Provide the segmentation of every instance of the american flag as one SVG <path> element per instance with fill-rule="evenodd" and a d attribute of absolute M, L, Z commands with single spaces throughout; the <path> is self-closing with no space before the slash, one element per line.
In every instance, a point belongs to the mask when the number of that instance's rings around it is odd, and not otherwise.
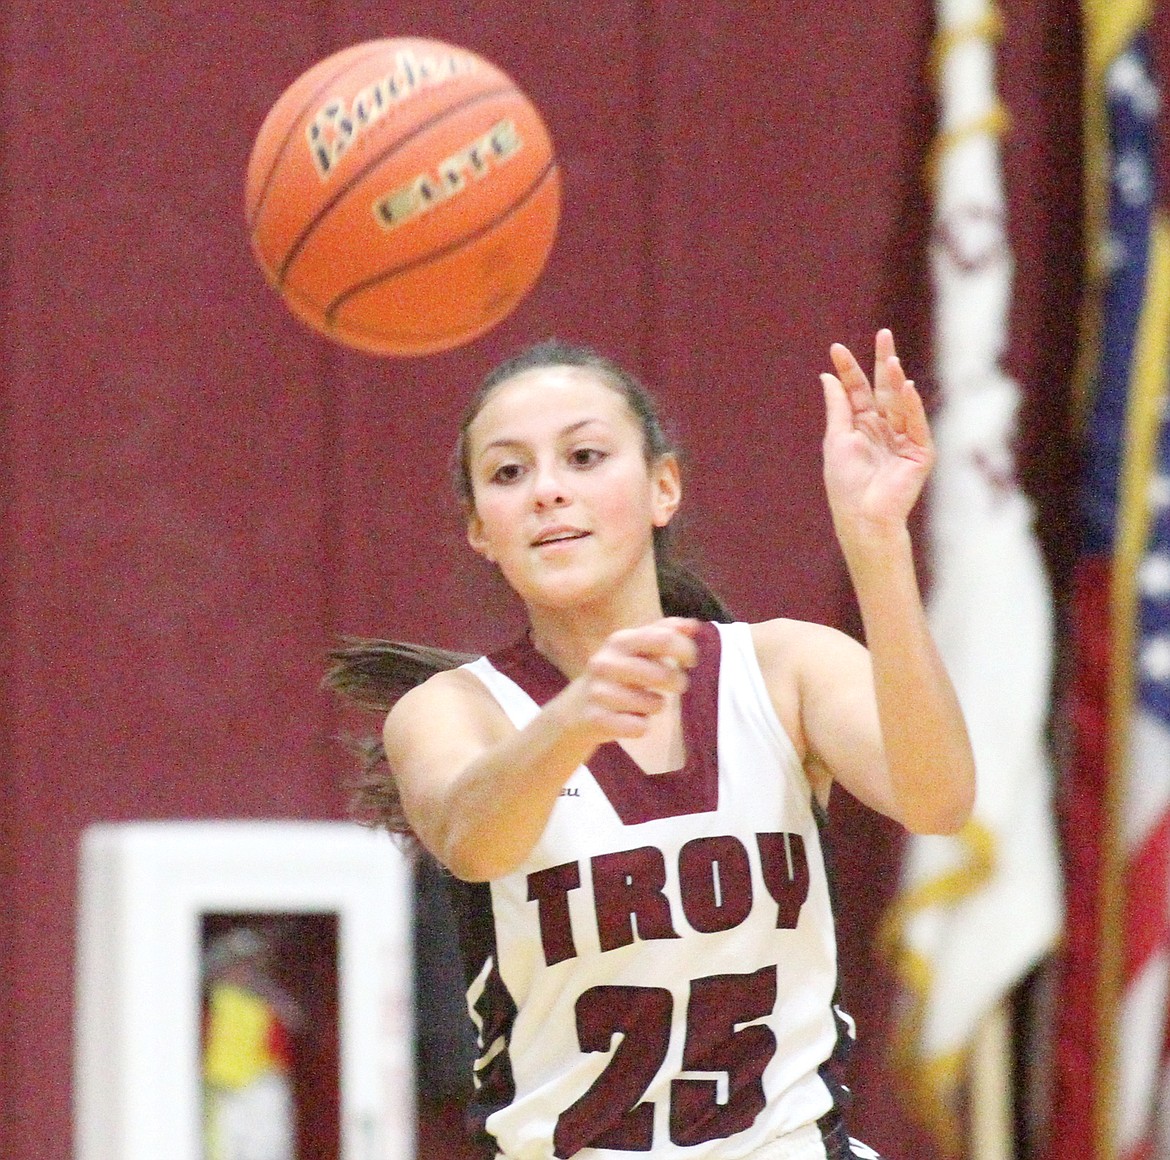
<path fill-rule="evenodd" d="M 1170 1156 L 1170 1125 L 1167 1017 L 1170 977 L 1170 719 L 1170 425 L 1162 421 L 1147 495 L 1152 519 L 1148 541 L 1137 572 L 1138 632 L 1134 678 L 1135 695 L 1128 739 L 1123 816 L 1125 863 L 1125 943 L 1121 1021 L 1118 1036 L 1118 1088 L 1120 1103 L 1115 1119 L 1121 1160 Z"/>
<path fill-rule="evenodd" d="M 1071 743 L 1063 810 L 1069 919 L 1056 1021 L 1053 1159 L 1073 1154 L 1101 1160 L 1145 1160 L 1170 1155 L 1170 1134 L 1163 1109 L 1167 1104 L 1167 1006 L 1170 999 L 1170 465 L 1170 433 L 1163 418 L 1170 342 L 1170 229 L 1157 207 L 1156 184 L 1159 93 L 1151 56 L 1147 5 L 1122 4 L 1115 10 L 1086 8 L 1087 177 L 1092 275 L 1087 349 L 1093 357 L 1091 403 L 1085 431 L 1082 506 L 1084 540 L 1074 583 L 1073 686 L 1068 700 Z"/>

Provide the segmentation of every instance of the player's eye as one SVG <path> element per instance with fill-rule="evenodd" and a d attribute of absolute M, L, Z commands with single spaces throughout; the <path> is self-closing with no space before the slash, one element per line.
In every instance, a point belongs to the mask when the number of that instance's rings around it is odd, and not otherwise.
<path fill-rule="evenodd" d="M 517 463 L 505 463 L 497 467 L 490 476 L 491 482 L 498 484 L 509 484 L 519 479 L 522 473 L 521 465 Z"/>
<path fill-rule="evenodd" d="M 591 467 L 602 461 L 606 457 L 606 453 L 597 448 L 589 447 L 580 447 L 571 451 L 568 458 L 571 465 L 575 467 Z"/>

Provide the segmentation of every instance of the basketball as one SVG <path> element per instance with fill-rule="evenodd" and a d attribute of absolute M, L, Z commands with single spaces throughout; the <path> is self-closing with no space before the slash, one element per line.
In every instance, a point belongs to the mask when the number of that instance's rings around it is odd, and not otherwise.
<path fill-rule="evenodd" d="M 259 129 L 246 170 L 245 210 L 252 249 L 265 275 L 297 318 L 337 342 L 372 354 L 408 357 L 443 351 L 470 342 L 504 319 L 534 286 L 552 249 L 560 213 L 560 176 L 550 136 L 537 109 L 504 72 L 472 52 L 434 40 L 395 37 L 358 44 L 320 61 L 297 79 L 278 99 Z"/>

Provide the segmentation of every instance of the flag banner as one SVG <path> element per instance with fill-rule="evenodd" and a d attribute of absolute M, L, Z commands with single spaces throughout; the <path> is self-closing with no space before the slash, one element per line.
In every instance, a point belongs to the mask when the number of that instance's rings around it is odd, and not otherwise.
<path fill-rule="evenodd" d="M 1070 752 L 1061 796 L 1070 922 L 1061 958 L 1055 1034 L 1052 1160 L 1072 1153 L 1098 1160 L 1137 1160 L 1170 1155 L 1165 1119 L 1167 1003 L 1170 986 L 1170 717 L 1166 711 L 1170 665 L 1170 531 L 1165 510 L 1170 499 L 1164 406 L 1170 326 L 1170 227 L 1157 209 L 1156 164 L 1160 99 L 1150 48 L 1150 3 L 1085 3 L 1087 239 L 1090 259 L 1085 330 L 1086 401 L 1081 495 L 1082 543 L 1074 583 L 1070 639 L 1073 672 L 1065 700 Z"/>
<path fill-rule="evenodd" d="M 899 892 L 886 918 L 884 937 L 904 988 L 894 1039 L 900 1067 L 910 1083 L 913 1109 L 928 1122 L 946 1155 L 962 1153 L 960 1115 L 965 1062 L 980 1023 L 1058 941 L 1063 916 L 1059 859 L 1052 806 L 1053 774 L 1046 739 L 1051 696 L 1053 621 L 1051 590 L 1034 530 L 1033 507 L 1017 485 L 1013 447 L 1021 391 L 1003 369 L 1013 268 L 1007 236 L 998 137 L 1007 120 L 995 92 L 995 43 L 1002 27 L 998 10 L 982 0 L 940 0 L 935 64 L 941 123 L 931 163 L 935 194 L 932 258 L 935 364 L 942 405 L 933 420 L 938 455 L 928 500 L 931 587 L 928 600 L 930 623 L 966 716 L 976 757 L 978 784 L 973 818 L 957 836 L 912 836 L 907 843 Z"/>

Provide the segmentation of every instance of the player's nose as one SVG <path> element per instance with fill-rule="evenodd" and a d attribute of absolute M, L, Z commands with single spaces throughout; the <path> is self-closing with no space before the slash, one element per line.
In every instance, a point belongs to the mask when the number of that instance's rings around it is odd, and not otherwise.
<path fill-rule="evenodd" d="M 562 473 L 553 464 L 543 464 L 536 467 L 533 483 L 533 501 L 540 508 L 564 506 L 569 500 L 570 492 Z"/>

